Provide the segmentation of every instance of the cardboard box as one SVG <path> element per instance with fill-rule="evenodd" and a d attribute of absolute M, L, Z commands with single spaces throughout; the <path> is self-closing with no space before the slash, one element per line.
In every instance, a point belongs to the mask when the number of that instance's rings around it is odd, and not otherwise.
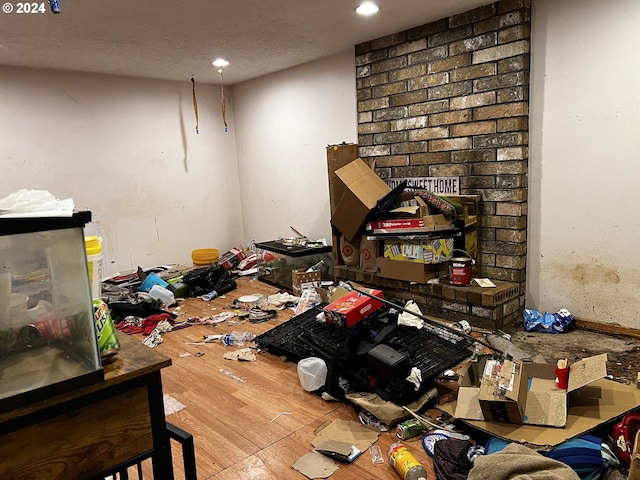
<path fill-rule="evenodd" d="M 362 160 L 358 158 L 336 171 L 337 181 L 342 183 L 345 189 L 331 217 L 331 223 L 352 242 L 358 235 L 372 209 L 376 206 L 377 202 L 391 191 L 389 186 Z"/>
<path fill-rule="evenodd" d="M 589 357 L 569 365 L 569 381 L 567 390 L 558 388 L 555 381 L 556 364 L 547 364 L 504 360 L 501 368 L 497 366 L 496 360 L 488 361 L 484 369 L 478 394 L 478 399 L 484 420 L 489 420 L 508 423 L 540 425 L 555 427 L 565 427 L 567 423 L 567 402 L 568 394 L 606 376 L 606 353 L 593 357 Z M 455 412 L 461 418 L 465 418 L 465 412 Z"/>
<path fill-rule="evenodd" d="M 324 307 L 326 322 L 342 326 L 351 327 L 357 323 L 382 307 L 383 303 L 373 298 L 358 292 L 352 291 L 343 296 L 337 300 Z M 383 298 L 383 292 L 379 289 L 363 289 L 377 297 Z"/>
<path fill-rule="evenodd" d="M 307 272 L 305 268 L 292 270 L 292 291 L 295 296 L 300 296 L 301 292 L 306 289 L 319 288 L 321 285 L 321 270 Z"/>
<path fill-rule="evenodd" d="M 434 265 L 392 260 L 387 258 L 377 257 L 377 270 L 376 274 L 380 277 L 423 284 L 433 278 L 437 278 L 444 273 L 444 267 L 438 264 Z"/>
<path fill-rule="evenodd" d="M 527 382 L 522 380 L 521 362 L 506 361 L 490 360 L 485 364 L 478 393 L 478 398 L 483 415 L 485 419 L 500 422 L 521 424 L 525 421 L 526 393 Z"/>
<path fill-rule="evenodd" d="M 341 197 L 344 194 L 345 188 L 344 184 L 338 180 L 335 171 L 348 164 L 359 157 L 358 148 L 358 144 L 348 144 L 328 145 L 326 151 L 327 157 L 328 176 L 330 205 L 330 213 L 333 214 Z"/>
<path fill-rule="evenodd" d="M 430 239 L 408 240 L 392 239 L 384 240 L 383 251 L 383 257 L 391 260 L 429 264 L 433 264 L 445 262 L 451 259 L 454 247 L 454 241 L 453 236 L 439 239 Z"/>
<path fill-rule="evenodd" d="M 459 387 L 457 401 L 439 405 L 439 409 L 480 430 L 508 441 L 543 446 L 555 446 L 569 439 L 595 429 L 637 408 L 640 403 L 640 391 L 634 386 L 625 385 L 602 377 L 606 376 L 606 354 L 586 358 L 570 366 L 568 390 L 560 390 L 555 385 L 555 364 L 524 363 L 525 371 L 520 380 L 530 384 L 526 397 L 524 424 L 514 424 L 489 421 L 484 418 L 478 397 L 479 387 Z M 564 428 L 548 428 L 551 426 Z"/>

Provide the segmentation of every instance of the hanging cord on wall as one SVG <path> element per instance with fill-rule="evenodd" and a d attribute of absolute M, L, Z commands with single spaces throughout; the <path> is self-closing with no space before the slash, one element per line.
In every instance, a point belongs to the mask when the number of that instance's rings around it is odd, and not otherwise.
<path fill-rule="evenodd" d="M 228 128 L 226 120 L 226 105 L 224 91 L 223 70 L 222 66 L 218 71 L 220 75 L 221 79 L 221 109 L 224 126 L 224 131 L 228 133 Z"/>
<path fill-rule="evenodd" d="M 196 134 L 199 134 L 199 128 L 198 111 L 196 95 L 195 82 L 195 80 L 193 74 L 191 78 L 192 86 L 192 91 L 193 105 L 196 122 L 195 128 Z"/>

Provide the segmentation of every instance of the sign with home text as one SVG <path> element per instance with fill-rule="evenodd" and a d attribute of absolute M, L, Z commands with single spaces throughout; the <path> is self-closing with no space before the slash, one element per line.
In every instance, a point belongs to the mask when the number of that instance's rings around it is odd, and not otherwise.
<path fill-rule="evenodd" d="M 427 190 L 435 194 L 442 195 L 459 195 L 460 185 L 459 177 L 414 177 L 410 178 L 389 178 L 384 180 L 392 189 L 397 186 L 406 179 L 408 187 Z"/>

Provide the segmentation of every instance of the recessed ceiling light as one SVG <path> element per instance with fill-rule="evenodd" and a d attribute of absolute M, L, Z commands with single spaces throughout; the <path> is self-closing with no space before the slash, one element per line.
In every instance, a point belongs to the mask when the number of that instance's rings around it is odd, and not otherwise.
<path fill-rule="evenodd" d="M 219 68 L 225 67 L 230 64 L 229 63 L 229 62 L 221 58 L 219 58 L 211 62 L 216 67 L 221 67 Z"/>
<path fill-rule="evenodd" d="M 363 3 L 359 6 L 355 10 L 358 14 L 363 15 L 372 15 L 378 12 L 379 8 L 375 3 L 368 1 Z"/>

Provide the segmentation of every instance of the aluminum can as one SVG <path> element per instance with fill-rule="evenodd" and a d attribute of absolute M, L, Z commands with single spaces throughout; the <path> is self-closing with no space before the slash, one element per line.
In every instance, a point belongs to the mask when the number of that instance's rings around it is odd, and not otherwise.
<path fill-rule="evenodd" d="M 96 326 L 98 345 L 101 358 L 103 361 L 116 354 L 119 350 L 120 346 L 115 330 L 110 311 L 106 303 L 100 299 L 94 299 L 93 302 L 94 314 L 94 318 Z"/>
<path fill-rule="evenodd" d="M 396 427 L 396 434 L 399 439 L 404 440 L 412 438 L 417 436 L 424 432 L 425 428 L 417 419 L 410 419 L 400 423 Z"/>

